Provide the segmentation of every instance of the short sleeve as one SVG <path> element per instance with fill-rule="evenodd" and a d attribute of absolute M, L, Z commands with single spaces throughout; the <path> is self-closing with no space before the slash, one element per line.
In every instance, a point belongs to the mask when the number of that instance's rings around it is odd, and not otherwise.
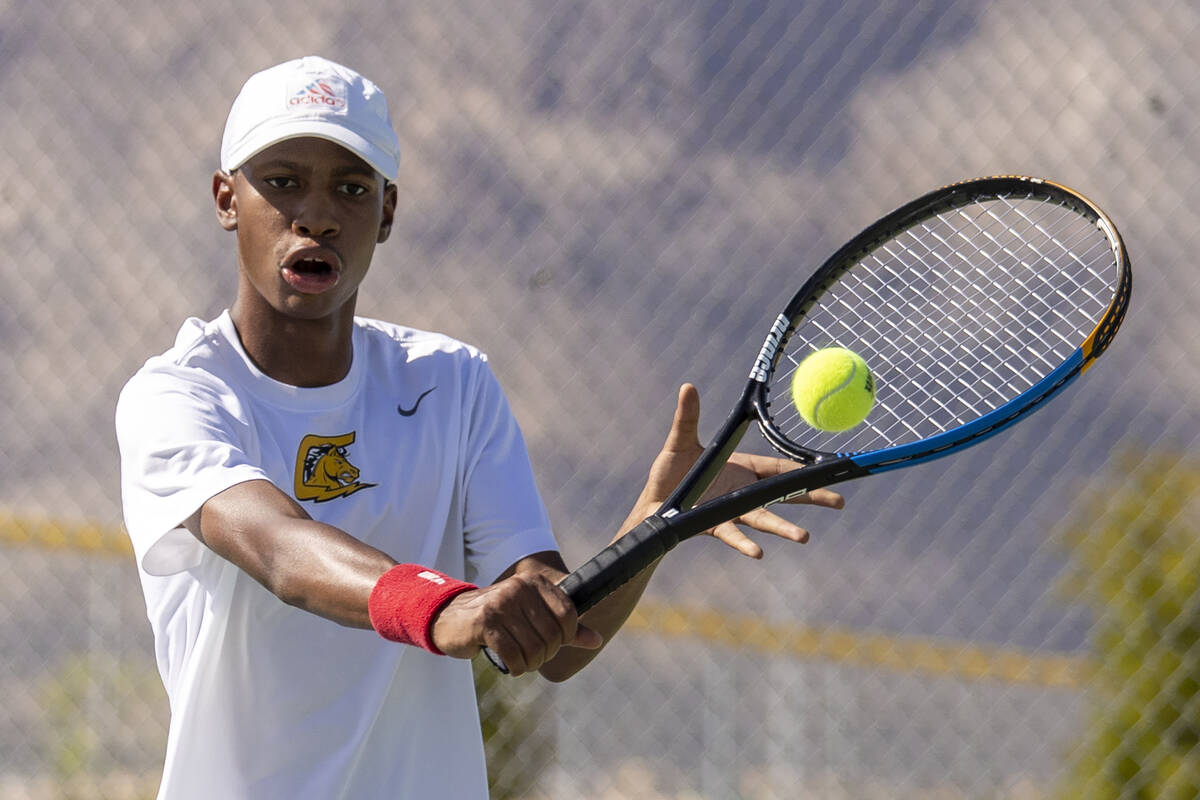
<path fill-rule="evenodd" d="M 470 407 L 464 487 L 464 530 L 468 578 L 482 585 L 494 582 L 504 570 L 520 559 L 537 552 L 557 550 L 547 512 L 537 489 L 524 438 L 501 388 L 490 368 L 483 362 L 480 366 Z"/>
<path fill-rule="evenodd" d="M 130 380 L 121 393 L 116 410 L 116 430 L 121 459 L 122 501 L 125 521 L 139 565 L 150 575 L 165 576 L 194 567 L 205 552 L 204 545 L 180 525 L 211 497 L 236 483 L 268 477 L 248 452 L 256 448 L 250 428 L 232 391 L 201 371 L 170 365 L 155 367 L 147 366 Z"/>

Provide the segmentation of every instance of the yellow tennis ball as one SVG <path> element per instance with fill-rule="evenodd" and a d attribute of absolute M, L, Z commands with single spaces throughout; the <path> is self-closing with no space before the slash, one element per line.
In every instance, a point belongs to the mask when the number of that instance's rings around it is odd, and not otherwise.
<path fill-rule="evenodd" d="M 875 404 L 875 381 L 864 359 L 855 352 L 839 347 L 830 347 L 813 352 L 801 362 L 793 375 L 791 387 L 793 401 L 802 418 L 812 427 L 826 432 L 840 432 L 862 423 Z"/>

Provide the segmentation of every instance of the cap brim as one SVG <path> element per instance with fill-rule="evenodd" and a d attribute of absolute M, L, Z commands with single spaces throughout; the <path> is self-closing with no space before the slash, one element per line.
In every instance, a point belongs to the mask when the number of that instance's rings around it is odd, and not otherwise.
<path fill-rule="evenodd" d="M 310 119 L 293 119 L 272 125 L 269 129 L 261 128 L 246 138 L 240 147 L 233 148 L 222 161 L 222 169 L 226 171 L 235 170 L 259 153 L 280 142 L 298 138 L 312 137 L 327 140 L 343 147 L 361 158 L 389 181 L 395 181 L 398 174 L 399 159 L 390 155 L 386 151 L 355 132 L 341 125 Z"/>

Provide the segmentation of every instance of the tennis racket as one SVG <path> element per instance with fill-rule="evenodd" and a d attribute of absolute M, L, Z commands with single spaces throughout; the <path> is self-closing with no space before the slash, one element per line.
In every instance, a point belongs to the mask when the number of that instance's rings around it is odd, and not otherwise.
<path fill-rule="evenodd" d="M 839 249 L 807 280 L 771 325 L 740 398 L 712 442 L 657 512 L 559 582 L 581 615 L 683 540 L 760 507 L 847 480 L 927 462 L 980 442 L 1029 415 L 1085 371 L 1106 350 L 1125 314 L 1131 293 L 1131 268 L 1118 229 L 1098 207 L 1071 189 L 1047 180 L 1013 175 L 969 180 L 933 191 L 886 215 Z M 812 351 L 830 346 L 845 347 L 863 356 L 876 379 L 876 404 L 863 424 L 842 433 L 824 433 L 805 424 L 791 401 L 790 384 L 795 367 Z M 774 449 L 805 466 L 697 504 L 753 422 Z M 484 648 L 491 660 L 504 670 L 497 656 Z"/>

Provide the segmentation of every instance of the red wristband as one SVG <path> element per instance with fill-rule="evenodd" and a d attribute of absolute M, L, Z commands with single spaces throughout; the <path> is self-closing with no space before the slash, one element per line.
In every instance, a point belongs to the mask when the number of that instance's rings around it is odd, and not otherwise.
<path fill-rule="evenodd" d="M 430 628 L 434 617 L 454 596 L 477 587 L 429 568 L 414 564 L 399 564 L 382 575 L 370 594 L 368 606 L 369 616 L 373 627 L 382 637 L 391 641 L 416 645 L 438 655 L 445 655 L 433 645 Z"/>

